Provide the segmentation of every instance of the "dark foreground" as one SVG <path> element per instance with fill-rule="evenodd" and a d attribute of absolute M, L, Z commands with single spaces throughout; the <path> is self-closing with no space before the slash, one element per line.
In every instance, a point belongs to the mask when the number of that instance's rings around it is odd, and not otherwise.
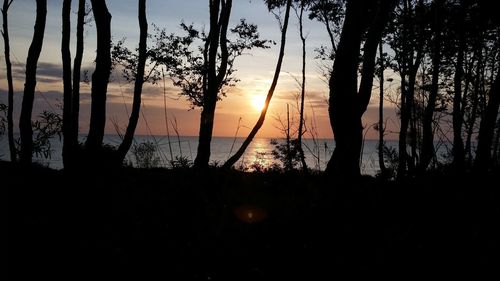
<path fill-rule="evenodd" d="M 42 168 L 22 169 L 3 162 L 0 166 L 2 193 L 8 207 L 8 280 L 51 280 L 56 279 L 117 280 L 124 279 L 147 280 L 307 280 L 326 280 L 346 273 L 351 276 L 360 272 L 371 274 L 376 272 L 403 273 L 404 278 L 437 269 L 442 272 L 482 271 L 500 266 L 500 204 L 499 175 L 480 176 L 463 176 L 429 175 L 409 182 L 389 183 L 366 178 L 357 183 L 341 184 L 319 176 L 306 177 L 299 175 L 224 173 L 213 171 L 204 176 L 188 170 L 145 170 L 127 169 L 97 173 L 84 171 L 72 174 Z"/>

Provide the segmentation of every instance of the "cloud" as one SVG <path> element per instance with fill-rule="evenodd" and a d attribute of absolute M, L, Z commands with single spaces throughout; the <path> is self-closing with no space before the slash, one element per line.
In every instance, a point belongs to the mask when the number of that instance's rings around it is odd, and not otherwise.
<path fill-rule="evenodd" d="M 55 82 L 62 82 L 62 65 L 53 63 L 43 62 L 39 62 L 37 65 L 37 81 L 50 83 Z M 25 80 L 25 63 L 14 62 L 12 65 L 13 78 L 16 80 Z"/>

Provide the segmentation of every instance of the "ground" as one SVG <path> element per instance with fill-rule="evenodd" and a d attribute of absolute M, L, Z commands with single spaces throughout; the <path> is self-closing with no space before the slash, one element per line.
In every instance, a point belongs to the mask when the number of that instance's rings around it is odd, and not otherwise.
<path fill-rule="evenodd" d="M 454 176 L 438 173 L 400 182 L 391 182 L 365 177 L 355 183 L 343 184 L 321 175 L 267 173 L 259 174 L 214 170 L 201 174 L 192 170 L 138 169 L 128 168 L 96 172 L 91 170 L 68 173 L 37 167 L 27 169 L 1 161 L 2 184 L 8 208 L 8 280 L 29 280 L 33 277 L 70 280 L 103 278 L 149 280 L 284 280 L 292 278 L 306 280 L 327 280 L 342 273 L 404 272 L 409 276 L 434 269 L 459 271 L 495 268 L 499 263 L 499 242 L 500 192 L 498 188 L 499 174 Z"/>

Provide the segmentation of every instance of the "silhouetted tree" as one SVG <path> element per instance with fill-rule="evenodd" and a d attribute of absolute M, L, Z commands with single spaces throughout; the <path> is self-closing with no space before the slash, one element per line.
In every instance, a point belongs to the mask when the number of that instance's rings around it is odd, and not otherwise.
<path fill-rule="evenodd" d="M 401 96 L 399 110 L 400 120 L 399 145 L 399 162 L 397 175 L 400 177 L 406 176 L 407 171 L 413 172 L 418 158 L 417 153 L 417 113 L 415 101 L 415 97 L 418 71 L 422 64 L 424 53 L 424 48 L 427 41 L 426 31 L 427 29 L 427 11 L 426 6 L 423 0 L 405 0 L 399 2 L 396 8 L 394 20 L 390 25 L 390 30 L 388 34 L 388 43 L 395 53 L 394 60 L 393 70 L 398 73 L 401 78 L 400 87 Z M 411 155 L 407 153 L 408 139 L 410 143 Z"/>
<path fill-rule="evenodd" d="M 26 73 L 24 91 L 20 119 L 19 123 L 21 142 L 21 153 L 20 157 L 21 163 L 27 164 L 31 164 L 32 159 L 33 143 L 32 137 L 33 135 L 31 119 L 34 99 L 34 95 L 36 84 L 36 72 L 38 60 L 42 48 L 45 29 L 47 8 L 47 0 L 37 0 L 36 3 L 37 7 L 33 38 L 28 53 L 26 65 Z"/>
<path fill-rule="evenodd" d="M 137 67 L 135 78 L 134 94 L 132 110 L 127 128 L 122 142 L 118 148 L 117 152 L 118 156 L 118 163 L 122 163 L 131 146 L 138 121 L 140 112 L 142 88 L 144 81 L 144 75 L 147 56 L 147 47 L 148 25 L 146 15 L 146 0 L 139 0 L 139 4 L 138 15 L 140 30 Z"/>
<path fill-rule="evenodd" d="M 330 40 L 331 48 L 330 57 L 332 60 L 336 52 L 337 48 L 338 35 L 340 35 L 342 26 L 343 20 L 345 16 L 345 1 L 341 0 L 309 0 L 310 4 L 309 11 L 310 11 L 309 16 L 310 19 L 315 19 L 324 24 L 328 34 Z"/>
<path fill-rule="evenodd" d="M 433 37 L 432 58 L 432 75 L 431 88 L 426 108 L 424 112 L 423 121 L 422 150 L 419 170 L 423 172 L 427 168 L 435 154 L 434 145 L 434 134 L 433 127 L 434 115 L 439 88 L 439 78 L 441 63 L 441 47 L 442 42 L 441 38 L 442 26 L 444 17 L 443 13 L 444 7 L 444 0 L 435 0 L 433 3 L 433 24 L 432 28 L 434 39 Z"/>
<path fill-rule="evenodd" d="M 346 16 L 333 67 L 330 83 L 329 111 L 330 121 L 334 134 L 336 145 L 333 155 L 328 164 L 326 172 L 341 178 L 350 178 L 360 176 L 359 160 L 362 143 L 362 134 L 363 128 L 361 122 L 362 115 L 366 111 L 371 95 L 375 65 L 375 58 L 378 45 L 381 39 L 383 30 L 389 20 L 395 1 L 390 0 L 372 1 L 348 1 L 346 5 Z M 358 75 L 360 48 L 364 35 L 366 39 L 363 49 L 361 80 L 358 91 Z"/>
<path fill-rule="evenodd" d="M 307 4 L 307 1 L 301 0 L 299 6 L 300 12 L 297 12 L 297 8 L 295 9 L 299 22 L 299 32 L 302 45 L 302 74 L 301 89 L 299 117 L 299 126 L 297 134 L 297 147 L 302 166 L 303 171 L 307 172 L 307 165 L 305 159 L 304 151 L 302 145 L 302 137 L 304 133 L 304 111 L 305 95 L 306 77 L 305 73 L 306 61 L 306 38 L 303 31 L 303 18 L 304 10 Z"/>
<path fill-rule="evenodd" d="M 498 113 L 500 104 L 500 72 L 497 72 L 495 81 L 489 92 L 488 97 L 488 102 L 485 114 L 481 121 L 478 138 L 478 143 L 476 155 L 476 160 L 475 164 L 477 169 L 481 171 L 485 171 L 492 167 L 492 146 L 495 127 L 496 121 L 498 117 Z"/>
<path fill-rule="evenodd" d="M 191 107 L 202 107 L 198 151 L 194 166 L 202 169 L 207 167 L 210 155 L 210 144 L 212 136 L 216 102 L 226 95 L 227 88 L 235 85 L 238 80 L 235 76 L 236 70 L 234 66 L 235 59 L 240 56 L 247 50 L 254 48 L 269 48 L 267 40 L 260 40 L 256 25 L 247 23 L 243 18 L 236 27 L 229 29 L 230 33 L 236 35 L 236 39 L 228 39 L 228 24 L 232 5 L 232 1 L 210 1 L 210 29 L 208 35 L 204 32 L 200 32 L 191 26 L 180 24 L 187 36 L 178 36 L 173 34 L 167 35 L 164 30 L 159 30 L 155 36 L 155 45 L 150 52 L 153 60 L 165 67 L 169 76 L 173 80 L 173 85 L 181 88 L 181 95 L 185 96 L 191 103 Z M 199 46 L 193 51 L 193 44 L 201 40 L 204 46 Z"/>
<path fill-rule="evenodd" d="M 383 43 L 383 39 L 379 44 L 379 67 L 378 71 L 379 81 L 379 122 L 377 127 L 379 135 L 378 156 L 380 172 L 384 178 L 387 174 L 387 170 L 385 166 L 384 155 L 384 148 L 385 144 L 384 139 L 385 128 L 384 121 L 384 71 L 386 67 L 384 60 Z"/>
<path fill-rule="evenodd" d="M 496 70 L 492 70 L 492 75 L 496 72 L 496 76 L 488 94 L 488 101 L 485 113 L 481 121 L 478 138 L 478 143 L 475 162 L 476 170 L 483 172 L 488 170 L 493 165 L 492 153 L 491 148 L 492 150 L 493 137 L 499 110 L 500 102 L 500 65 L 497 63 L 492 66 L 496 66 Z M 494 27 L 498 28 L 500 25 L 500 21 L 495 13 L 493 4 L 489 1 L 480 1 L 482 14 L 492 22 Z M 497 42 L 496 47 L 498 51 L 500 41 L 500 35 L 497 34 Z"/>
<path fill-rule="evenodd" d="M 13 84 L 12 71 L 12 66 L 10 58 L 10 46 L 8 24 L 8 10 L 13 1 L 14 0 L 4 0 L 2 11 L 3 21 L 2 35 L 4 40 L 4 52 L 6 65 L 6 69 L 8 88 L 7 118 L 7 133 L 9 146 L 10 158 L 12 162 L 16 162 L 17 158 L 14 139 L 13 130 L 13 118 L 14 96 Z"/>
<path fill-rule="evenodd" d="M 196 168 L 204 168 L 208 167 L 210 156 L 210 147 L 212 136 L 215 113 L 215 109 L 218 97 L 219 90 L 227 71 L 229 54 L 227 43 L 227 33 L 232 4 L 232 0 L 210 0 L 210 28 L 204 51 L 206 55 L 205 65 L 207 73 L 206 78 L 206 88 L 203 89 L 203 106 L 200 118 L 199 139 L 198 144 L 197 155 L 194 162 Z M 219 45 L 221 50 L 219 67 L 217 67 L 217 57 Z"/>
<path fill-rule="evenodd" d="M 106 101 L 107 89 L 111 68 L 111 15 L 108 11 L 105 0 L 91 0 L 92 7 L 97 33 L 97 53 L 95 62 L 96 66 L 92 76 L 91 97 L 92 98 L 91 107 L 89 131 L 85 146 L 91 154 L 90 157 L 94 157 L 96 152 L 101 148 L 104 134 L 106 119 Z"/>
<path fill-rule="evenodd" d="M 483 94 L 481 90 L 481 85 L 483 82 L 484 74 L 483 76 L 485 62 L 484 53 L 485 46 L 484 45 L 485 38 L 483 29 L 484 25 L 478 24 L 479 29 L 475 30 L 475 35 L 472 39 L 470 53 L 473 54 L 468 62 L 469 68 L 465 81 L 464 97 L 463 101 L 464 105 L 464 115 L 465 119 L 464 128 L 466 132 L 465 141 L 465 149 L 467 164 L 472 165 L 473 159 L 474 157 L 472 149 L 473 145 L 472 141 L 477 128 L 477 119 L 481 116 L 480 100 Z"/>
<path fill-rule="evenodd" d="M 83 56 L 83 33 L 85 21 L 85 17 L 88 13 L 86 7 L 86 0 L 79 0 L 78 8 L 77 27 L 76 54 L 74 60 L 73 73 L 71 67 L 71 55 L 70 48 L 71 22 L 70 18 L 71 12 L 71 0 L 63 0 L 62 17 L 62 35 L 61 50 L 63 65 L 63 123 L 62 130 L 64 138 L 62 155 L 64 168 L 69 169 L 75 167 L 77 160 L 77 152 L 79 148 L 78 138 L 79 124 L 80 88 L 81 65 Z"/>
<path fill-rule="evenodd" d="M 63 135 L 63 148 L 62 152 L 63 164 L 67 168 L 71 157 L 73 143 L 70 137 L 72 123 L 71 118 L 72 103 L 71 66 L 70 40 L 71 26 L 71 0 L 64 0 L 62 10 L 62 36 L 61 49 L 63 73 L 63 125 L 62 129 Z"/>
<path fill-rule="evenodd" d="M 76 45 L 75 56 L 73 64 L 73 75 L 72 94 L 71 117 L 71 121 L 70 132 L 69 137 L 71 140 L 72 145 L 74 145 L 75 149 L 78 149 L 79 117 L 80 101 L 80 91 L 81 69 L 84 47 L 84 33 L 85 17 L 91 11 L 87 11 L 86 4 L 86 0 L 79 0 L 78 9 L 76 32 Z"/>
<path fill-rule="evenodd" d="M 464 0 L 460 0 L 459 3 L 457 23 L 455 24 L 457 37 L 457 50 L 456 54 L 457 60 L 455 68 L 454 81 L 453 112 L 453 160 L 455 171 L 462 172 L 465 168 L 465 154 L 464 145 L 462 137 L 463 113 L 462 104 L 462 87 L 464 75 L 464 60 L 466 44 L 465 33 L 465 23 L 466 9 Z"/>
<path fill-rule="evenodd" d="M 283 60 L 285 48 L 286 40 L 286 34 L 290 12 L 290 9 L 292 4 L 292 0 L 286 0 L 286 8 L 284 17 L 282 25 L 280 22 L 281 33 L 281 37 L 280 50 L 276 67 L 272 82 L 270 88 L 266 97 L 265 103 L 258 120 L 236 153 L 232 156 L 223 164 L 222 168 L 227 169 L 233 166 L 241 157 L 244 153 L 246 149 L 252 141 L 255 136 L 262 126 L 264 122 L 270 102 L 274 93 L 279 77 Z M 284 4 L 284 1 L 266 1 L 269 10 L 280 7 Z"/>

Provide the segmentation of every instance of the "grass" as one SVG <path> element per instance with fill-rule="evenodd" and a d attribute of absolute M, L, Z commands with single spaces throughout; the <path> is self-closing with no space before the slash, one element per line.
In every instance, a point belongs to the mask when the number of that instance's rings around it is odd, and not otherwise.
<path fill-rule="evenodd" d="M 325 280 L 345 272 L 404 271 L 410 276 L 413 271 L 484 268 L 498 266 L 499 238 L 500 192 L 494 183 L 498 181 L 498 175 L 492 174 L 481 178 L 466 174 L 459 178 L 440 174 L 431 174 L 405 182 L 383 182 L 366 176 L 357 183 L 341 184 L 320 175 L 303 176 L 299 174 L 224 172 L 215 170 L 202 174 L 186 169 L 124 169 L 99 172 L 89 170 L 71 174 L 40 167 L 26 169 L 1 161 L 0 171 L 5 171 L 2 185 L 7 191 L 9 250 L 9 280 L 46 276 L 71 280 L 77 277 L 150 280 L 154 279 L 179 280 L 279 280 L 290 278 L 309 280 Z"/>

